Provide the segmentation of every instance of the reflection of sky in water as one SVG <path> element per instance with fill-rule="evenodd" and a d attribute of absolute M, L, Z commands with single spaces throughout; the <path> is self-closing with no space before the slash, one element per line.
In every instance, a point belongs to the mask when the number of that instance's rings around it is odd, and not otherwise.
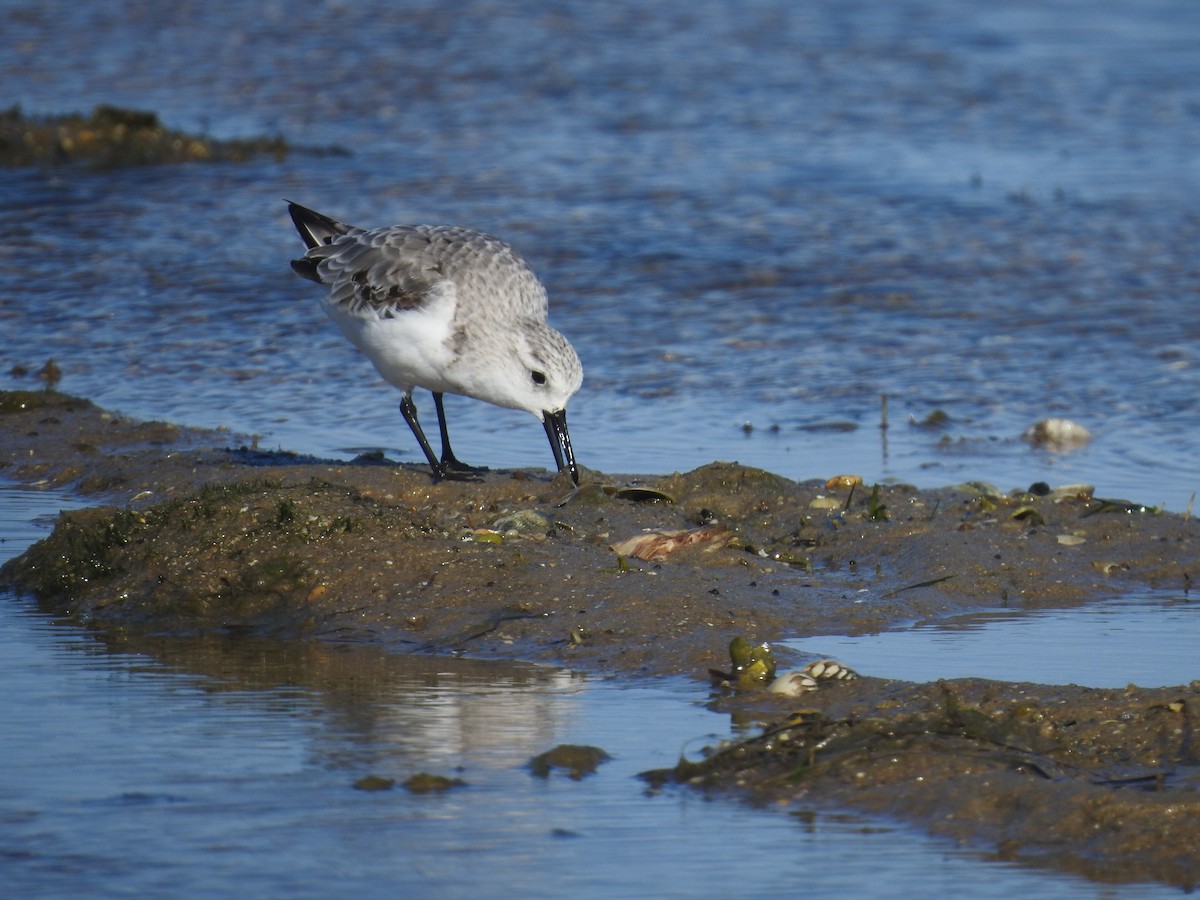
<path fill-rule="evenodd" d="M 429 657 L 426 670 L 381 680 L 376 650 L 343 648 L 342 655 L 361 656 L 373 676 L 320 683 L 327 670 L 316 664 L 302 680 L 272 685 L 273 656 L 262 657 L 257 683 L 239 683 L 236 649 L 224 651 L 233 674 L 192 674 L 214 665 L 202 655 L 159 658 L 141 653 L 104 653 L 86 633 L 50 624 L 6 601 L 0 609 L 0 676 L 7 688 L 0 702 L 0 730 L 21 740 L 9 743 L 0 780 L 0 820 L 5 824 L 5 888 L 15 895 L 205 895 L 372 896 L 387 892 L 419 896 L 746 896 L 785 895 L 799 882 L 811 891 L 854 895 L 862 890 L 861 855 L 872 854 L 872 880 L 947 892 L 958 882 L 977 883 L 981 864 L 963 851 L 857 815 L 794 808 L 775 813 L 674 791 L 648 798 L 636 772 L 675 764 L 684 745 L 692 755 L 728 730 L 728 721 L 702 708 L 703 685 L 625 687 L 555 674 L 515 678 L 505 664 L 490 685 L 481 666 L 465 676 Z M 554 773 L 547 781 L 532 777 L 523 762 L 559 741 L 603 746 L 615 758 L 580 783 Z M 995 896 L 992 888 L 1053 890 L 1056 896 L 1094 896 L 1085 882 L 988 863 L 987 890 L 954 890 L 957 896 Z M 353 781 L 370 773 L 402 780 L 419 770 L 460 777 L 469 784 L 442 795 L 413 795 L 402 789 L 372 793 L 352 789 Z"/>
<path fill-rule="evenodd" d="M 1195 647 L 1200 628 L 1200 599 L 1155 593 L 1148 597 L 1105 601 L 1077 609 L 971 614 L 906 630 L 851 637 L 831 636 L 789 640 L 780 644 L 805 654 L 831 657 L 872 676 L 918 681 L 965 677 L 1048 684 L 1077 684 L 1090 687 L 1153 687 L 1186 684 L 1200 677 Z"/>

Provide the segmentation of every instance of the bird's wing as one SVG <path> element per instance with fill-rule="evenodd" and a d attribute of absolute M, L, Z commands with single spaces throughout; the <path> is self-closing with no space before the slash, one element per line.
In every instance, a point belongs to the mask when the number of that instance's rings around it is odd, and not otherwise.
<path fill-rule="evenodd" d="M 298 273 L 330 287 L 330 303 L 349 314 L 391 317 L 402 311 L 422 309 L 444 296 L 447 279 L 435 255 L 431 253 L 429 237 L 416 228 L 405 226 L 334 236 L 329 243 L 312 247 L 302 260 L 293 261 L 293 267 Z"/>

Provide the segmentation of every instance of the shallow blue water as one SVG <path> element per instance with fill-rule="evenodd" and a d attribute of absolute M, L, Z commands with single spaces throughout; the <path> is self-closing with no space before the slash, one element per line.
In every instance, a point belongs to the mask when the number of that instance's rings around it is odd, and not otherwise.
<path fill-rule="evenodd" d="M 1147 591 L 1135 596 L 1099 601 L 1079 609 L 978 612 L 873 635 L 812 637 L 782 641 L 780 645 L 814 656 L 848 660 L 876 676 L 917 681 L 970 677 L 1044 684 L 1078 684 L 1093 687 L 1157 687 L 1183 685 L 1200 679 L 1200 670 L 1194 649 L 1200 630 L 1200 597 L 1176 592 Z"/>
<path fill-rule="evenodd" d="M 729 458 L 801 479 L 846 471 L 931 486 L 983 478 L 1006 490 L 1036 481 L 1096 483 L 1098 493 L 1183 510 L 1200 483 L 1196 465 L 1200 198 L 1200 7 L 1163 0 L 1136 6 L 1014 2 L 990 9 L 946 0 L 851 2 L 700 4 L 465 3 L 450 16 L 437 4 L 323 3 L 255 8 L 219 1 L 165 6 L 8 3 L 0 68 L 7 99 L 35 114 L 116 103 L 156 109 L 168 123 L 225 136 L 277 132 L 297 143 L 346 146 L 353 154 L 133 172 L 27 171 L 6 173 L 0 196 L 7 236 L 0 248 L 0 372 L 54 357 L 66 372 L 61 386 L 132 414 L 263 435 L 267 444 L 324 454 L 378 445 L 420 459 L 396 411 L 397 397 L 321 316 L 313 292 L 286 264 L 299 250 L 281 199 L 286 196 L 364 226 L 419 220 L 470 224 L 508 237 L 531 261 L 551 289 L 553 321 L 576 342 L 588 373 L 570 415 L 582 462 L 608 472 L 669 472 Z M 455 398 L 450 409 L 457 447 L 469 462 L 546 467 L 551 455 L 530 417 Z M 1071 416 L 1096 434 L 1091 446 L 1068 456 L 1031 450 L 1018 435 L 1045 415 Z M 938 408 L 951 420 L 933 431 L 910 426 Z M 886 444 L 878 430 L 881 394 L 890 396 Z"/>

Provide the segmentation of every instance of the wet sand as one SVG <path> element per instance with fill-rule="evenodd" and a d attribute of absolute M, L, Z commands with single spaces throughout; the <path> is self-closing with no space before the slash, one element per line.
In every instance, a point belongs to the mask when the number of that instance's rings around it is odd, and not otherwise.
<path fill-rule="evenodd" d="M 981 484 L 922 491 L 905 485 L 826 486 L 826 478 L 800 483 L 732 463 L 714 463 L 683 474 L 635 478 L 585 471 L 581 490 L 545 471 L 495 471 L 476 482 L 431 483 L 427 470 L 372 457 L 346 463 L 233 447 L 230 435 L 134 421 L 54 391 L 0 393 L 0 474 L 18 483 L 74 489 L 98 505 L 63 515 L 52 535 L 4 568 L 1 580 L 37 597 L 43 608 L 95 627 L 180 632 L 250 632 L 289 637 L 377 642 L 393 649 L 539 661 L 631 677 L 681 675 L 701 680 L 728 664 L 727 645 L 738 634 L 754 642 L 825 633 L 856 633 L 973 609 L 1066 607 L 1149 587 L 1189 592 L 1200 534 L 1196 521 L 1077 490 L 1002 495 Z M 769 734 L 653 777 L 753 800 L 851 806 L 895 816 L 996 855 L 1115 881 L 1156 880 L 1191 888 L 1200 868 L 1200 814 L 1191 716 L 1200 682 L 1178 688 L 1109 690 L 970 680 L 917 684 L 878 679 L 865 677 L 786 700 L 759 692 L 718 695 L 713 702 Z"/>

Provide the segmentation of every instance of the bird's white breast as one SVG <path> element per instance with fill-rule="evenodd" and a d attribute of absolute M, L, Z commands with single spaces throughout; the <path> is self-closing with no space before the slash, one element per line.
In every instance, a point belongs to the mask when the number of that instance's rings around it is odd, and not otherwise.
<path fill-rule="evenodd" d="M 384 317 L 369 306 L 350 313 L 345 307 L 326 301 L 323 306 L 345 335 L 372 363 L 386 381 L 405 391 L 417 386 L 440 392 L 457 392 L 453 379 L 455 352 L 452 346 L 453 324 L 457 300 L 457 288 L 451 280 L 440 280 L 430 288 L 422 305 L 416 308 L 395 311 Z"/>

